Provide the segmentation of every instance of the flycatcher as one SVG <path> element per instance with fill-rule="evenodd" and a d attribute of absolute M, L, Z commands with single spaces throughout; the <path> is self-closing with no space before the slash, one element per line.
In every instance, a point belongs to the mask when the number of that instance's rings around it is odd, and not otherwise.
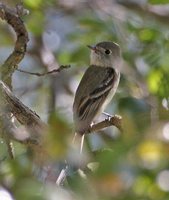
<path fill-rule="evenodd" d="M 121 56 L 120 49 L 119 45 L 113 42 L 109 42 L 105 41 L 99 43 L 94 46 L 88 46 L 91 50 L 90 65 L 84 74 L 77 89 L 75 96 L 73 107 L 73 115 L 75 127 L 75 133 L 83 135 L 89 130 L 91 124 L 97 117 L 97 116 L 101 114 L 114 95 L 117 89 L 119 83 L 120 77 Z"/>

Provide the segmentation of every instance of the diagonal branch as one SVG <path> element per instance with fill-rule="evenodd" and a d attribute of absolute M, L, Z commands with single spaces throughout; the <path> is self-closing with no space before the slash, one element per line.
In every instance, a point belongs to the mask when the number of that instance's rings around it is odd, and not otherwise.
<path fill-rule="evenodd" d="M 0 81 L 0 92 L 2 97 L 3 97 L 5 105 L 6 105 L 4 109 L 8 109 L 7 111 L 12 113 L 16 118 L 19 122 L 28 128 L 31 129 L 34 134 L 35 138 L 37 133 L 38 134 L 37 137 L 47 126 L 40 118 L 37 114 L 22 103 L 18 98 L 14 96 L 8 87 L 2 82 L 4 81 Z M 5 111 L 4 112 L 5 114 Z"/>

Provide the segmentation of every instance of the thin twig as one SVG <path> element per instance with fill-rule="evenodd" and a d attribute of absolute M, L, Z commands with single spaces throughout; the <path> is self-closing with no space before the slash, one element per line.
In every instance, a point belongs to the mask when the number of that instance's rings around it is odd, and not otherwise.
<path fill-rule="evenodd" d="M 44 76 L 50 74 L 58 73 L 65 69 L 67 69 L 71 67 L 70 65 L 61 65 L 58 69 L 54 69 L 54 70 L 42 73 L 36 72 L 31 72 L 19 69 L 16 69 L 17 71 L 28 74 L 33 75 L 40 76 Z"/>
<path fill-rule="evenodd" d="M 68 172 L 68 167 L 69 169 L 68 165 L 63 169 L 62 169 L 56 181 L 56 184 L 59 186 L 63 185 L 63 183 L 67 176 Z"/>

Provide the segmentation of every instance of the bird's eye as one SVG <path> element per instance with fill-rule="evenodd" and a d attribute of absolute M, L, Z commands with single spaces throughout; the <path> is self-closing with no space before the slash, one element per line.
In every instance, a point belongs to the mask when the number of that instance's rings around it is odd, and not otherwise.
<path fill-rule="evenodd" d="M 106 49 L 105 52 L 105 54 L 109 55 L 111 52 L 109 49 Z"/>

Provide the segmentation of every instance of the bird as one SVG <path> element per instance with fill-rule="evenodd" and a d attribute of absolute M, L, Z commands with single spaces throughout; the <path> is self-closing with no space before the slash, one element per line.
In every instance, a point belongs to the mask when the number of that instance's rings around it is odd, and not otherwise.
<path fill-rule="evenodd" d="M 90 64 L 83 76 L 76 90 L 73 105 L 73 116 L 75 131 L 75 135 L 81 135 L 81 144 L 80 151 L 82 151 L 82 148 L 85 134 L 87 133 L 91 126 L 91 125 L 105 109 L 107 105 L 108 105 L 115 94 L 120 80 L 120 75 L 121 61 L 122 61 L 120 48 L 118 44 L 114 42 L 108 41 L 104 41 L 92 46 L 91 45 L 87 45 L 91 51 L 90 56 Z"/>

